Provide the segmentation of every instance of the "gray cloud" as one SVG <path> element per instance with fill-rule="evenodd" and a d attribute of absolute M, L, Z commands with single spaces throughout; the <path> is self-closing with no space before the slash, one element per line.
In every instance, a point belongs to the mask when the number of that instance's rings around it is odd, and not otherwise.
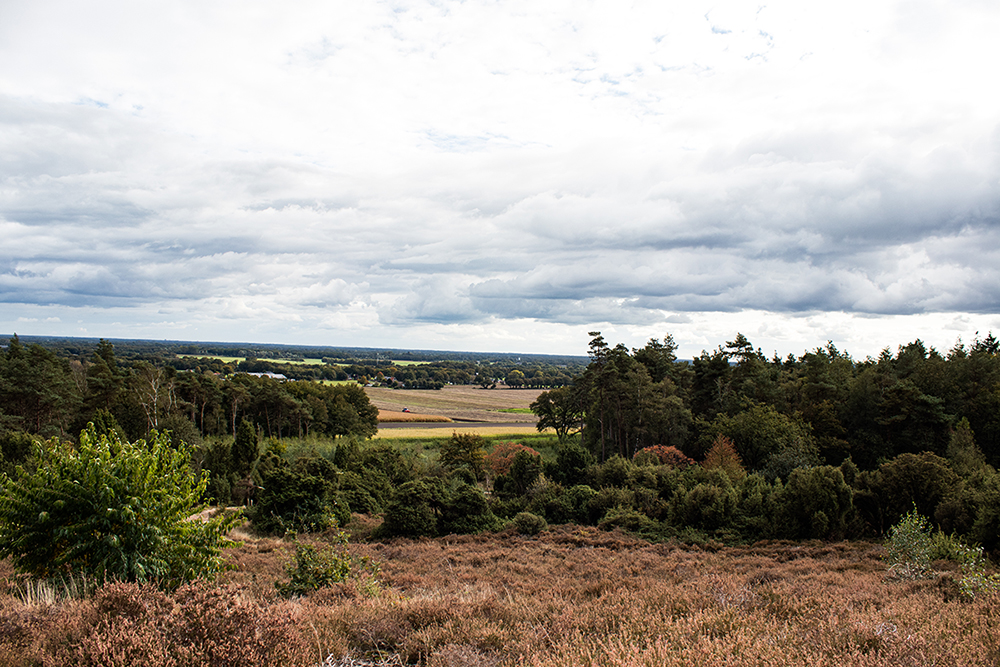
<path fill-rule="evenodd" d="M 144 22 L 145 50 L 123 31 L 100 26 L 112 9 L 52 26 L 25 9 L 0 58 L 22 64 L 0 78 L 0 263 L 0 300 L 36 323 L 81 308 L 147 318 L 160 311 L 222 333 L 231 318 L 265 333 L 276 321 L 307 338 L 309 330 L 426 330 L 441 342 L 491 329 L 512 337 L 528 322 L 570 330 L 601 322 L 623 327 L 704 325 L 704 313 L 772 312 L 789 332 L 819 312 L 896 317 L 949 313 L 958 318 L 996 313 L 1000 304 L 1000 160 L 999 101 L 968 64 L 995 61 L 999 48 L 981 36 L 1000 23 L 995 7 L 931 4 L 902 13 L 872 8 L 861 31 L 850 16 L 869 9 L 859 3 L 835 14 L 782 2 L 752 13 L 738 3 L 677 8 L 595 6 L 591 17 L 536 5 L 517 13 L 480 1 L 445 7 L 414 1 L 399 11 L 366 3 L 350 9 L 306 3 L 296 16 L 273 14 L 267 28 L 222 12 L 200 13 L 197 30 L 175 16 L 166 23 L 191 39 L 190 59 L 178 59 L 159 33 Z M 68 75 L 38 50 L 55 47 L 46 29 L 81 47 Z M 922 20 L 946 16 L 930 33 L 936 54 L 924 54 Z"/>

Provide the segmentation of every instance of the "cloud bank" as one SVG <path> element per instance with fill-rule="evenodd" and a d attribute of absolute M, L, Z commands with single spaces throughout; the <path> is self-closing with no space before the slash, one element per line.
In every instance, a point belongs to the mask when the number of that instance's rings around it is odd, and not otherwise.
<path fill-rule="evenodd" d="M 0 13 L 0 266 L 0 329 L 32 333 L 582 353 L 592 328 L 633 345 L 671 330 L 689 355 L 742 331 L 767 350 L 799 353 L 829 339 L 865 355 L 919 337 L 941 346 L 1000 325 L 1000 93 L 991 77 L 1000 56 L 1000 8 L 988 2 L 848 2 L 822 8 L 789 1 L 751 7 L 743 3 L 536 3 L 455 2 L 267 3 L 32 3 Z"/>

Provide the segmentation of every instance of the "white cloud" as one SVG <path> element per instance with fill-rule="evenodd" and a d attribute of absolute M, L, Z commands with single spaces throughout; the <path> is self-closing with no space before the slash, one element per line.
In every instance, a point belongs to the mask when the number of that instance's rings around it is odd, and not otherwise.
<path fill-rule="evenodd" d="M 175 330 L 179 336 L 323 343 L 332 335 L 410 348 L 411 341 L 457 349 L 525 344 L 524 351 L 582 352 L 588 327 L 629 336 L 671 330 L 712 347 L 738 329 L 781 345 L 816 345 L 839 336 L 867 350 L 958 327 L 986 329 L 1000 302 L 996 250 L 1000 245 L 1000 91 L 988 77 L 999 58 L 1000 10 L 989 3 L 767 3 L 547 3 L 303 2 L 287 8 L 261 2 L 153 5 L 105 1 L 87 4 L 42 1 L 7 9 L 0 30 L 0 231 L 0 326 L 19 317 L 68 335 L 84 328 L 110 336 Z"/>

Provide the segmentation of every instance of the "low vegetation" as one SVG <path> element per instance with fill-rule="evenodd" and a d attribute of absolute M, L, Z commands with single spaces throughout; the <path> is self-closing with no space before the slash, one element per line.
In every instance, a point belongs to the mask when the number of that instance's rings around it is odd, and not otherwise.
<path fill-rule="evenodd" d="M 819 664 L 891 666 L 925 664 L 984 666 L 1000 661 L 1000 599 L 996 595 L 965 599 L 957 588 L 954 564 L 941 562 L 933 577 L 905 582 L 888 576 L 880 543 L 772 542 L 740 547 L 651 544 L 616 531 L 560 525 L 530 536 L 511 531 L 498 534 L 348 544 L 350 558 L 368 558 L 381 564 L 375 586 L 368 577 L 352 577 L 287 598 L 279 593 L 300 543 L 253 537 L 228 553 L 235 567 L 216 588 L 198 584 L 169 593 L 134 584 L 111 584 L 90 598 L 62 600 L 49 604 L 25 600 L 12 585 L 0 600 L 0 665 L 253 665 L 464 665 L 517 666 L 636 665 L 786 665 Z"/>

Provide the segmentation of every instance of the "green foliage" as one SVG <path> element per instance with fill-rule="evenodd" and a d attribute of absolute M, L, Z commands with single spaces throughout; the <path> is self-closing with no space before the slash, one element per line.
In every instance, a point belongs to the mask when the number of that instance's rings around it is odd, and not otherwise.
<path fill-rule="evenodd" d="M 914 508 L 891 528 L 885 542 L 885 560 L 889 563 L 890 571 L 896 576 L 902 579 L 920 579 L 929 576 L 933 543 L 929 521 Z"/>
<path fill-rule="evenodd" d="M 273 453 L 269 453 L 262 458 L 258 467 L 261 483 L 261 489 L 253 506 L 248 509 L 247 515 L 256 530 L 262 533 L 282 535 L 291 532 L 321 532 L 347 523 L 350 519 L 350 508 L 336 492 L 338 470 L 332 463 L 320 457 L 303 457 L 290 464 Z"/>
<path fill-rule="evenodd" d="M 486 443 L 485 439 L 478 435 L 472 434 L 460 434 L 456 432 L 440 447 L 439 458 L 440 463 L 447 468 L 453 468 L 461 466 L 467 466 L 474 471 L 475 477 L 480 478 L 484 470 L 486 453 L 484 448 Z"/>
<path fill-rule="evenodd" d="M 846 535 L 848 523 L 853 515 L 853 495 L 851 489 L 846 483 L 840 469 L 830 466 L 819 466 L 807 468 L 799 468 L 792 471 L 783 489 L 776 497 L 778 533 L 783 536 L 795 539 L 814 538 L 842 538 Z"/>
<path fill-rule="evenodd" d="M 241 477 L 247 477 L 252 469 L 259 456 L 259 445 L 258 434 L 252 423 L 243 418 L 237 431 L 231 450 L 231 458 L 232 472 Z"/>
<path fill-rule="evenodd" d="M 719 485 L 708 483 L 699 483 L 689 490 L 681 488 L 676 492 L 670 504 L 670 522 L 676 526 L 688 526 L 708 530 L 722 528 L 731 518 L 736 508 L 737 494 L 729 484 Z"/>
<path fill-rule="evenodd" d="M 564 442 L 558 447 L 554 466 L 546 466 L 546 474 L 555 481 L 566 486 L 570 486 L 582 483 L 586 480 L 586 472 L 588 468 L 594 461 L 593 456 L 584 448 L 575 442 Z"/>
<path fill-rule="evenodd" d="M 520 533 L 526 535 L 536 535 L 548 529 L 548 524 L 545 518 L 529 512 L 521 512 L 514 516 L 512 523 L 515 529 Z"/>
<path fill-rule="evenodd" d="M 195 475 L 190 466 L 190 450 L 185 444 L 176 449 L 163 434 L 152 433 L 150 441 L 123 442 L 115 434 L 98 436 L 92 426 L 81 434 L 78 448 L 55 440 L 36 444 L 36 467 L 30 473 L 21 468 L 15 478 L 5 480 L 0 491 L 0 556 L 10 557 L 18 570 L 43 578 L 77 572 L 101 580 L 113 578 L 135 581 L 154 581 L 166 586 L 213 575 L 225 567 L 219 551 L 230 543 L 224 536 L 241 519 L 237 513 L 203 520 L 187 520 L 205 507 L 200 501 L 207 484 L 207 475 Z"/>
<path fill-rule="evenodd" d="M 22 431 L 0 431 L 0 474 L 6 473 L 9 477 L 14 475 L 17 466 L 25 464 L 31 454 L 33 439 L 30 434 Z"/>
<path fill-rule="evenodd" d="M 952 468 L 959 474 L 963 476 L 968 476 L 985 465 L 985 457 L 975 442 L 974 436 L 968 419 L 963 417 L 950 436 L 947 452 L 947 457 L 951 463 Z"/>
<path fill-rule="evenodd" d="M 559 440 L 563 441 L 581 429 L 585 412 L 582 393 L 573 387 L 560 387 L 541 393 L 530 405 L 530 409 L 539 418 L 536 426 L 539 431 L 551 428 L 555 430 Z"/>
<path fill-rule="evenodd" d="M 484 494 L 477 486 L 470 484 L 460 484 L 446 495 L 445 503 L 441 509 L 439 528 L 441 534 L 470 534 L 497 530 L 501 527 L 501 523 L 489 508 Z"/>
<path fill-rule="evenodd" d="M 929 451 L 920 454 L 904 453 L 880 466 L 878 472 L 874 477 L 873 489 L 880 497 L 887 522 L 894 522 L 912 507 L 925 516 L 934 516 L 939 503 L 954 493 L 958 487 L 960 478 L 951 468 L 947 460 Z"/>
<path fill-rule="evenodd" d="M 959 587 L 965 599 L 970 600 L 994 594 L 1000 591 L 1000 573 L 986 574 L 986 560 L 984 556 L 982 547 L 972 547 L 962 544 L 959 548 L 958 560 L 961 568 L 961 576 L 959 580 Z"/>
<path fill-rule="evenodd" d="M 542 473 L 542 464 L 540 455 L 529 453 L 531 452 L 523 450 L 516 453 L 510 467 L 508 475 L 516 491 L 520 495 L 525 494 L 532 486 Z"/>
<path fill-rule="evenodd" d="M 384 522 L 376 531 L 376 536 L 405 536 L 409 537 L 426 536 L 436 536 L 438 532 L 438 519 L 447 497 L 447 491 L 439 480 L 428 478 L 405 483 L 394 491 L 386 508 Z"/>
<path fill-rule="evenodd" d="M 1000 548 L 1000 474 L 990 464 L 976 470 L 967 478 L 960 483 L 952 495 L 938 505 L 935 518 L 947 532 L 956 531 L 990 551 Z"/>
<path fill-rule="evenodd" d="M 286 598 L 301 596 L 313 591 L 346 581 L 353 577 L 362 577 L 364 589 L 371 592 L 377 591 L 379 584 L 377 578 L 380 571 L 379 565 L 366 557 L 358 558 L 351 556 L 346 547 L 348 542 L 346 533 L 338 530 L 330 544 L 319 545 L 296 543 L 294 557 L 285 565 L 285 574 L 288 578 L 288 582 L 280 581 L 274 582 L 279 595 Z"/>
<path fill-rule="evenodd" d="M 602 488 L 607 487 L 623 487 L 627 485 L 631 473 L 633 469 L 633 463 L 629 460 L 616 455 L 608 459 L 602 464 L 598 466 L 596 472 L 597 486 Z"/>
<path fill-rule="evenodd" d="M 762 470 L 772 457 L 788 451 L 794 456 L 811 455 L 801 462 L 806 465 L 818 464 L 818 454 L 810 436 L 808 426 L 779 412 L 771 405 L 755 403 L 733 416 L 721 414 L 711 423 L 710 432 L 714 436 L 721 434 L 732 440 L 743 463 L 749 470 Z"/>

